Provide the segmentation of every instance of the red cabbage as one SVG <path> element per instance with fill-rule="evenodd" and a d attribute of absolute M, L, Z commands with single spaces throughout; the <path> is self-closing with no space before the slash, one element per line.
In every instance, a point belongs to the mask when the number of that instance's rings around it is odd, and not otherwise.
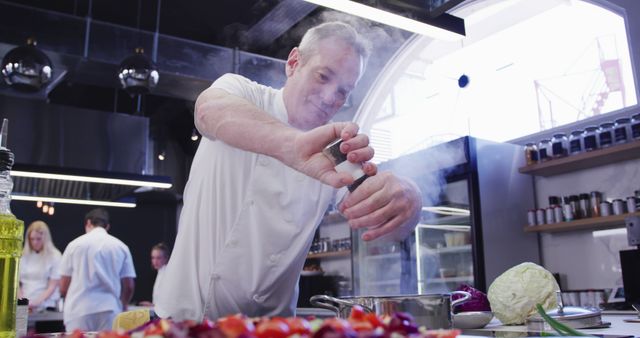
<path fill-rule="evenodd" d="M 457 290 L 460 291 L 465 291 L 471 293 L 471 298 L 463 303 L 457 305 L 454 309 L 454 313 L 474 311 L 491 311 L 491 307 L 486 294 L 474 288 L 467 284 L 461 284 Z M 452 301 L 463 297 L 462 295 L 452 294 Z"/>

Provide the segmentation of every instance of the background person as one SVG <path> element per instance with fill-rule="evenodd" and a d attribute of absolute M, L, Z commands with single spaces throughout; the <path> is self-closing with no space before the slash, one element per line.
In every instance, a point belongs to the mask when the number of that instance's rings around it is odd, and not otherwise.
<path fill-rule="evenodd" d="M 21 298 L 27 298 L 29 301 L 29 308 L 35 311 L 41 311 L 47 308 L 56 309 L 57 303 L 60 298 L 59 287 L 58 289 L 60 279 L 59 268 L 61 257 L 60 251 L 54 246 L 49 228 L 45 222 L 39 220 L 32 222 L 28 227 L 25 236 L 23 252 L 20 262 L 20 288 Z"/>
<path fill-rule="evenodd" d="M 349 122 L 329 123 L 344 104 L 363 72 L 368 54 L 367 44 L 352 27 L 343 23 L 333 22 L 320 25 L 306 32 L 299 46 L 290 51 L 285 68 L 287 78 L 284 88 L 279 90 L 261 85 L 235 74 L 225 74 L 198 96 L 194 121 L 203 137 L 194 158 L 185 192 L 177 237 L 154 311 L 161 317 L 171 317 L 176 320 L 202 320 L 205 316 L 212 319 L 235 313 L 243 313 L 249 316 L 290 316 L 294 314 L 298 295 L 297 282 L 316 229 L 331 200 L 336 197 L 337 189 L 355 182 L 351 173 L 335 171 L 334 163 L 321 152 L 326 145 L 339 138 L 343 140 L 340 150 L 352 164 L 362 164 L 362 171 L 371 176 L 352 193 L 340 190 L 339 209 L 353 228 L 368 228 L 363 234 L 364 241 L 384 237 L 401 239 L 414 229 L 420 212 L 421 198 L 417 186 L 411 181 L 397 177 L 389 172 L 378 173 L 375 165 L 367 162 L 374 156 L 367 136 L 358 133 L 358 125 Z"/>
<path fill-rule="evenodd" d="M 131 255 L 129 249 L 123 242 L 107 233 L 110 227 L 108 211 L 99 207 L 87 213 L 84 220 L 85 234 L 70 242 L 63 253 L 60 271 L 61 277 L 61 293 L 65 299 L 63 319 L 67 331 L 78 329 L 85 331 L 97 331 L 111 329 L 113 320 L 117 314 L 126 309 L 134 290 L 134 280 L 136 276 Z"/>
<path fill-rule="evenodd" d="M 166 270 L 166 265 L 168 262 L 170 255 L 170 251 L 168 246 L 164 243 L 158 243 L 152 247 L 151 254 L 151 265 L 157 272 L 156 278 L 154 284 L 152 298 L 152 302 L 146 301 L 139 302 L 141 306 L 153 306 L 153 305 L 158 297 L 160 286 Z"/>

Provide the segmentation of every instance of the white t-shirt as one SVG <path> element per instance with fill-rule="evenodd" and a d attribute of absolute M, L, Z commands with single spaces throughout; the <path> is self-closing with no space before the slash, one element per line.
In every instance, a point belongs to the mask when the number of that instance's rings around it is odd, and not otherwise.
<path fill-rule="evenodd" d="M 136 277 L 132 259 L 129 249 L 122 241 L 108 234 L 104 228 L 96 227 L 89 232 L 71 241 L 63 253 L 60 268 L 60 276 L 71 276 L 71 282 L 65 300 L 63 317 L 65 322 L 90 314 L 108 311 L 118 313 L 122 311 L 122 305 L 120 301 L 121 285 L 121 279 L 127 277 Z"/>
<path fill-rule="evenodd" d="M 22 256 L 20 260 L 20 280 L 23 296 L 32 302 L 39 298 L 44 293 L 48 286 L 50 280 L 60 280 L 59 267 L 61 256 L 60 252 L 56 250 L 49 255 L 45 255 L 42 251 L 39 253 L 31 252 Z M 60 297 L 59 289 L 57 287 L 54 292 L 44 301 L 40 305 L 37 309 L 43 309 L 47 307 L 56 307 L 57 302 Z"/>
<path fill-rule="evenodd" d="M 181 213 L 176 241 L 154 310 L 161 317 L 171 317 L 176 320 L 202 320 L 205 315 L 212 320 L 232 313 L 243 313 L 249 316 L 289 316 L 294 314 L 298 293 L 297 283 L 316 228 L 335 193 L 335 189 L 288 167 L 274 158 L 233 148 L 221 141 L 203 138 L 195 155 L 184 194 L 184 206 Z M 214 82 L 212 86 L 244 98 L 286 124 L 287 115 L 281 91 L 258 84 L 238 75 L 226 74 Z"/>
<path fill-rule="evenodd" d="M 152 301 L 155 305 L 155 303 L 158 298 L 158 297 L 160 290 L 160 285 L 165 274 L 166 270 L 166 265 L 161 266 L 157 271 L 157 275 L 154 284 L 152 296 Z"/>

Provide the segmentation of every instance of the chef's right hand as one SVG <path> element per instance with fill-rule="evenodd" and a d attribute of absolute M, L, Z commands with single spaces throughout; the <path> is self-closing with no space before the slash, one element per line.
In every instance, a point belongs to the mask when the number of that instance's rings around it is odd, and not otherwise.
<path fill-rule="evenodd" d="M 363 171 L 369 175 L 374 175 L 378 169 L 374 164 L 367 162 L 373 158 L 374 150 L 369 145 L 368 135 L 358 133 L 359 128 L 357 124 L 350 122 L 338 122 L 328 124 L 311 130 L 299 133 L 295 137 L 289 157 L 284 161 L 291 167 L 309 176 L 317 179 L 328 185 L 338 188 L 351 184 L 354 180 L 350 174 L 345 172 L 335 172 L 335 164 L 321 151 L 331 142 L 339 138 L 343 139 L 340 150 L 347 155 L 347 160 L 353 163 L 363 163 Z"/>

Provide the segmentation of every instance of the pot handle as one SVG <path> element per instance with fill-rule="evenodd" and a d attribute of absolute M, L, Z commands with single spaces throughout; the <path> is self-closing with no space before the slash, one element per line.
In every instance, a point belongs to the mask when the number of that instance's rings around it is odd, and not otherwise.
<path fill-rule="evenodd" d="M 451 303 L 451 307 L 452 309 L 456 306 L 467 301 L 471 298 L 471 294 L 469 292 L 463 291 L 453 291 L 452 290 L 451 295 L 457 294 L 462 296 L 463 297 L 452 301 Z"/>
<path fill-rule="evenodd" d="M 315 295 L 310 298 L 311 305 L 321 308 L 327 309 L 332 311 L 336 313 L 336 316 L 340 317 L 341 313 L 341 308 L 345 307 L 350 308 L 357 304 L 352 302 L 340 299 L 326 295 Z M 337 304 L 338 306 L 333 305 Z"/>

